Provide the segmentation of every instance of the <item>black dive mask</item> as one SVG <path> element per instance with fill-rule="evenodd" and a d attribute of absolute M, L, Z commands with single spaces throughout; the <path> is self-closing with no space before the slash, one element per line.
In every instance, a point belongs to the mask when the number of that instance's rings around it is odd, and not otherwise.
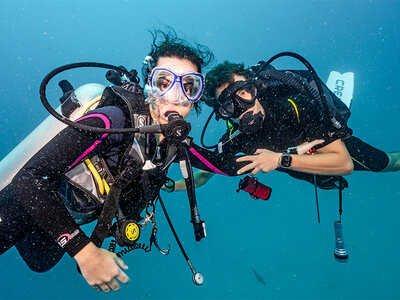
<path fill-rule="evenodd" d="M 216 112 L 219 117 L 225 120 L 232 118 L 237 118 L 241 115 L 246 111 L 254 106 L 257 95 L 257 89 L 252 79 L 247 81 L 238 81 L 231 84 L 222 92 L 218 98 L 218 102 L 219 104 Z"/>
<path fill-rule="evenodd" d="M 262 126 L 264 118 L 264 114 L 260 112 L 254 114 L 251 112 L 247 112 L 249 113 L 244 114 L 240 120 L 239 124 L 239 128 L 240 132 L 247 134 L 253 134 L 260 130 Z"/>

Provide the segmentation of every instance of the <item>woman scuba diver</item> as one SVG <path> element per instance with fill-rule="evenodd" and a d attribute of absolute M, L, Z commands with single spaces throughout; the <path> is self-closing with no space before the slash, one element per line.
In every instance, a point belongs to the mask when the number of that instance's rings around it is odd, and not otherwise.
<path fill-rule="evenodd" d="M 0 191 L 0 254 L 15 246 L 31 269 L 40 272 L 48 271 L 59 261 L 65 252 L 75 259 L 84 278 L 95 290 L 107 292 L 120 289 L 120 283 L 127 284 L 129 280 L 124 262 L 113 253 L 101 248 L 101 243 L 110 232 L 109 223 L 98 223 L 90 239 L 79 226 L 100 218 L 111 220 L 116 216 L 120 225 L 126 220 L 140 221 L 142 211 L 155 203 L 161 187 L 165 182 L 168 168 L 178 155 L 177 150 L 183 143 L 162 133 L 140 132 L 117 133 L 127 128 L 150 126 L 156 124 L 162 126 L 173 122 L 183 122 L 202 95 L 205 84 L 200 69 L 212 60 L 212 53 L 205 47 L 193 47 L 176 36 L 175 32 L 154 31 L 152 48 L 143 72 L 150 88 L 146 101 L 138 81 L 125 81 L 119 86 L 110 86 L 105 89 L 97 107 L 76 121 L 77 126 L 88 126 L 95 128 L 116 129 L 116 133 L 104 133 L 79 129 L 68 126 L 57 134 L 35 154 L 19 171 L 8 185 Z M 196 213 L 196 240 L 206 236 L 200 230 L 205 226 Z M 185 138 L 190 129 L 186 127 Z M 203 167 L 209 171 L 214 171 L 208 167 Z"/>

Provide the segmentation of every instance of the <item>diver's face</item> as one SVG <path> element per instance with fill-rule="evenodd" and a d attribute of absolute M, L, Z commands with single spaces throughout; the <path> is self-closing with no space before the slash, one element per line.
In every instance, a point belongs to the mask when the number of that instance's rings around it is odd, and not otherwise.
<path fill-rule="evenodd" d="M 193 102 L 188 101 L 182 98 L 181 103 L 177 103 L 180 101 L 154 101 L 150 103 L 150 113 L 152 118 L 155 123 L 162 124 L 167 124 L 168 121 L 166 117 L 166 113 L 171 111 L 179 113 L 183 118 L 186 118 L 190 112 L 190 111 L 193 106 Z M 198 72 L 197 66 L 194 63 L 187 59 L 183 59 L 174 57 L 160 57 L 156 66 L 154 67 L 166 68 L 172 71 L 177 75 L 182 75 L 188 73 L 194 72 Z M 170 93 L 167 97 L 185 97 L 180 93 Z"/>
<path fill-rule="evenodd" d="M 227 82 L 222 85 L 218 88 L 217 88 L 216 93 L 217 99 L 220 95 L 231 83 L 239 81 L 246 81 L 246 77 L 242 75 L 233 74 L 233 82 Z"/>
<path fill-rule="evenodd" d="M 240 120 L 244 114 L 245 115 L 247 113 L 252 112 L 253 115 L 258 114 L 256 113 L 261 112 L 264 116 L 265 114 L 265 112 L 263 108 L 258 99 L 256 99 L 255 102 L 254 106 L 250 108 L 240 115 L 237 120 Z M 220 86 L 216 91 L 216 96 L 219 97 L 219 96 L 231 83 L 232 82 L 228 83 L 228 82 Z M 233 82 L 241 81 L 245 81 L 247 80 L 245 76 L 236 74 L 233 74 Z"/>

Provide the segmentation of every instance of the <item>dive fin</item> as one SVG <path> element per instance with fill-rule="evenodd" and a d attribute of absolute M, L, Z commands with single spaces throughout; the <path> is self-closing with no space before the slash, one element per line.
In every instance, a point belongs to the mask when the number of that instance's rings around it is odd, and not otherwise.
<path fill-rule="evenodd" d="M 328 79 L 325 85 L 346 105 L 350 110 L 353 97 L 354 85 L 354 72 L 347 72 L 342 74 L 336 71 L 331 71 Z"/>

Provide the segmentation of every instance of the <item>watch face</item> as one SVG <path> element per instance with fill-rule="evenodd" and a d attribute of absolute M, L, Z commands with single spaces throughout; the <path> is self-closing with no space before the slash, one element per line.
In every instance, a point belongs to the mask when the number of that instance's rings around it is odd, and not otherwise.
<path fill-rule="evenodd" d="M 292 158 L 289 154 L 284 154 L 281 156 L 280 165 L 281 167 L 285 168 L 289 168 L 291 166 Z"/>

